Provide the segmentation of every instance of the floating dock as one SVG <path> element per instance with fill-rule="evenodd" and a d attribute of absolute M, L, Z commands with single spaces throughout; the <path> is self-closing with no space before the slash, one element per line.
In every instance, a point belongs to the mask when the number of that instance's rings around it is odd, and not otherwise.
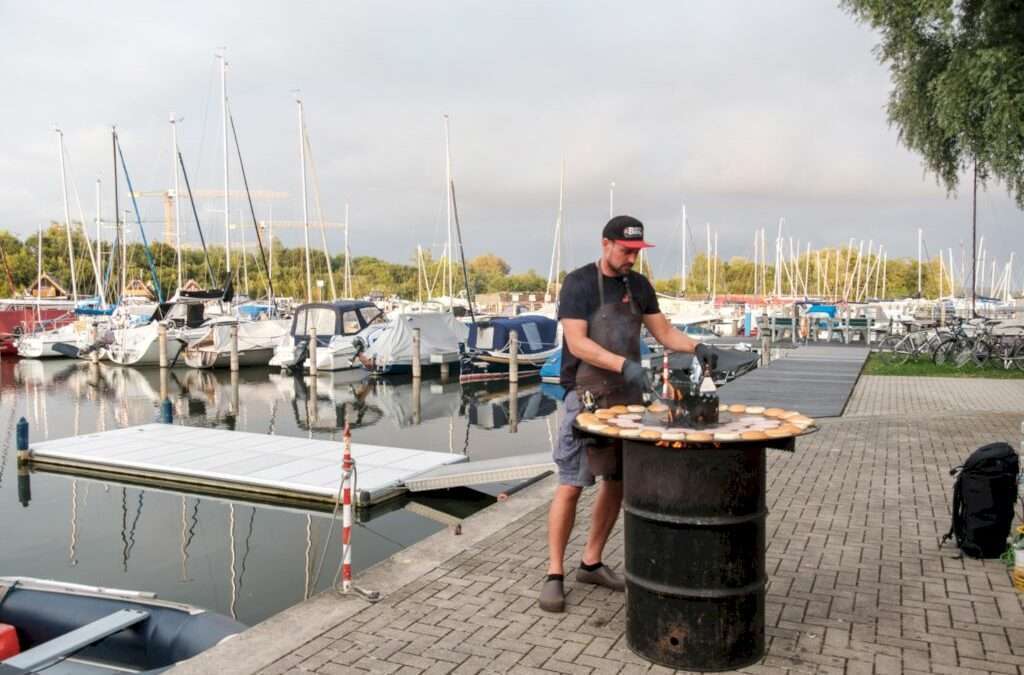
<path fill-rule="evenodd" d="M 722 403 L 741 403 L 798 410 L 806 415 L 817 418 L 841 416 L 871 350 L 863 346 L 820 345 L 811 343 L 792 349 L 786 349 L 784 357 L 770 362 L 721 387 L 719 393 Z"/>
<path fill-rule="evenodd" d="M 173 487 L 222 495 L 244 495 L 264 501 L 334 504 L 341 480 L 342 442 L 162 424 L 150 424 L 30 444 L 30 464 L 41 469 L 99 477 L 106 476 L 134 483 Z M 463 455 L 420 450 L 352 443 L 351 450 L 357 469 L 356 506 L 370 506 L 407 492 L 406 482 L 435 468 L 467 461 Z"/>

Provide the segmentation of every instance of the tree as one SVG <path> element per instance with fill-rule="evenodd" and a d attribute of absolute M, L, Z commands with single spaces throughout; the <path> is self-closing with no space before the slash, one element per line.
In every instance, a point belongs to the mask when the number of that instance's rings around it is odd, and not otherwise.
<path fill-rule="evenodd" d="M 951 193 L 956 189 L 961 171 L 974 167 L 981 182 L 992 176 L 1004 181 L 1019 206 L 1024 209 L 1024 7 L 1019 0 L 840 0 L 855 17 L 882 33 L 876 52 L 880 61 L 890 67 L 893 85 L 887 109 L 889 122 L 898 128 L 900 141 L 923 157 L 925 165 Z"/>

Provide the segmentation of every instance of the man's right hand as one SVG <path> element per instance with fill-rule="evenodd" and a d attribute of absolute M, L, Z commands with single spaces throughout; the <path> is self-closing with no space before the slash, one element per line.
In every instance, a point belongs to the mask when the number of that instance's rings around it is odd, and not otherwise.
<path fill-rule="evenodd" d="M 639 362 L 628 359 L 624 361 L 621 372 L 625 381 L 627 384 L 639 387 L 645 392 L 650 391 L 653 387 L 649 373 Z"/>

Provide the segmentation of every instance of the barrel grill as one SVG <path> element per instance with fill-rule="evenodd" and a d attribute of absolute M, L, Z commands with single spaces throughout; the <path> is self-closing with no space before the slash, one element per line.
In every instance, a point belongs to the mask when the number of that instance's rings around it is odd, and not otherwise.
<path fill-rule="evenodd" d="M 764 655 L 766 471 L 765 446 L 755 443 L 735 443 L 719 447 L 671 449 L 649 443 L 624 441 L 625 562 L 627 589 L 627 643 L 634 652 L 649 660 L 673 668 L 700 671 L 719 671 L 740 668 L 758 661 Z"/>

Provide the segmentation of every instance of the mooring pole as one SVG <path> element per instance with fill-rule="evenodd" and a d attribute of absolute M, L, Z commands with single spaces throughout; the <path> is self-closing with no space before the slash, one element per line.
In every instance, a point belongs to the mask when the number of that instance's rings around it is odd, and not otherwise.
<path fill-rule="evenodd" d="M 509 357 L 509 382 L 513 384 L 518 384 L 518 333 L 513 330 L 510 334 Z"/>
<path fill-rule="evenodd" d="M 164 398 L 161 403 L 161 422 L 167 424 L 173 424 L 173 409 L 171 401 L 167 398 Z"/>
<path fill-rule="evenodd" d="M 164 369 L 168 368 L 167 338 L 167 328 L 166 324 L 161 323 L 158 327 L 159 353 L 159 368 Z"/>
<path fill-rule="evenodd" d="M 239 355 L 238 340 L 239 326 L 237 322 L 231 325 L 230 365 L 229 363 L 231 372 L 237 372 L 239 368 Z"/>
<path fill-rule="evenodd" d="M 18 499 L 23 507 L 27 507 L 31 499 L 30 473 L 28 464 L 30 455 L 29 450 L 29 426 L 27 420 L 23 417 L 18 420 L 16 428 L 16 438 L 18 473 Z"/>
<path fill-rule="evenodd" d="M 420 328 L 413 328 L 413 334 L 412 373 L 413 378 L 417 379 L 421 378 L 422 372 L 421 355 L 420 351 L 421 343 L 421 332 Z"/>
<path fill-rule="evenodd" d="M 311 376 L 316 377 L 318 371 L 317 362 L 317 351 L 318 347 L 316 327 L 315 325 L 310 327 L 309 334 L 309 347 L 308 352 L 309 372 Z"/>

